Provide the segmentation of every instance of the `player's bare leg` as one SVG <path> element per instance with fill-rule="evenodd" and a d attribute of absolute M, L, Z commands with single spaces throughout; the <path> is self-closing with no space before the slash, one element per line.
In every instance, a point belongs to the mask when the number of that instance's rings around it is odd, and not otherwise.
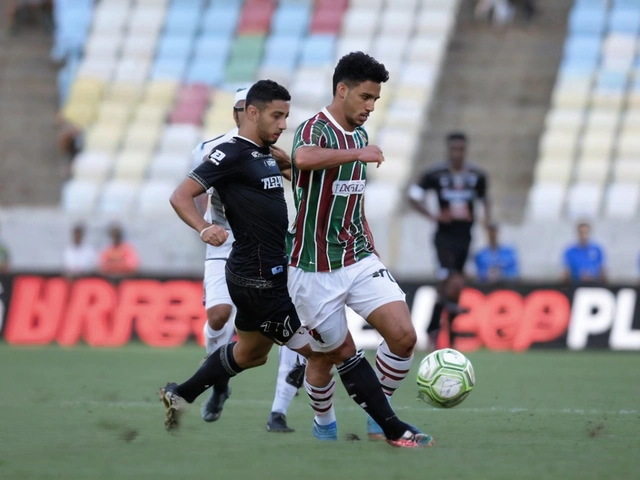
<path fill-rule="evenodd" d="M 207 322 L 204 329 L 205 344 L 207 355 L 211 354 L 220 347 L 230 342 L 235 332 L 232 319 L 233 309 L 232 305 L 224 304 L 219 304 L 207 309 Z M 201 405 L 201 417 L 207 422 L 212 422 L 219 419 L 225 402 L 231 394 L 231 389 L 227 382 L 219 385 L 214 385 L 211 390 L 211 394 L 208 400 Z"/>
<path fill-rule="evenodd" d="M 372 312 L 366 321 L 382 335 L 383 341 L 378 348 L 376 355 L 375 370 L 383 390 L 389 400 L 409 372 L 413 361 L 413 354 L 417 338 L 411 319 L 411 314 L 405 301 L 394 301 L 381 306 Z M 368 416 L 367 429 L 369 438 L 373 440 L 384 439 L 384 431 Z"/>
<path fill-rule="evenodd" d="M 181 414 L 184 408 L 184 403 L 190 404 L 194 402 L 198 396 L 213 385 L 225 382 L 246 369 L 257 367 L 266 363 L 268 355 L 274 342 L 257 332 L 244 332 L 238 331 L 238 341 L 221 347 L 210 355 L 192 377 L 181 384 L 169 383 L 160 391 L 161 399 L 164 403 L 166 416 L 165 425 L 166 429 L 170 431 L 178 427 Z"/>

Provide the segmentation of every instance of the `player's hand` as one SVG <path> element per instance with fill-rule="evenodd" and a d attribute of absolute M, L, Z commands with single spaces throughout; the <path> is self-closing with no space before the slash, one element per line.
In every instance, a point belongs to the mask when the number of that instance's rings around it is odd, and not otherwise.
<path fill-rule="evenodd" d="M 287 153 L 282 149 L 276 146 L 272 145 L 270 148 L 271 154 L 278 164 L 281 169 L 284 165 L 286 168 L 291 166 L 291 159 Z"/>
<path fill-rule="evenodd" d="M 359 150 L 358 160 L 365 163 L 377 163 L 378 168 L 385 160 L 384 156 L 381 149 L 376 145 L 369 145 Z"/>
<path fill-rule="evenodd" d="M 213 246 L 219 246 L 223 245 L 226 241 L 229 235 L 227 231 L 222 227 L 218 225 L 213 225 L 209 228 L 208 228 L 202 233 L 201 238 L 204 242 Z"/>

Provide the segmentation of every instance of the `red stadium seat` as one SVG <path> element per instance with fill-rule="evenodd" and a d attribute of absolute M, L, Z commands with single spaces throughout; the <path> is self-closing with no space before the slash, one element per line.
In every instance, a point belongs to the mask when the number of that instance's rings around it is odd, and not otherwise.
<path fill-rule="evenodd" d="M 180 89 L 177 102 L 179 105 L 185 103 L 194 104 L 207 104 L 209 100 L 210 90 L 208 86 L 204 84 L 193 84 L 189 85 L 183 85 Z"/>
<path fill-rule="evenodd" d="M 206 109 L 206 105 L 184 104 L 186 105 L 178 105 L 171 113 L 169 118 L 171 123 L 178 124 L 186 124 L 201 125 L 203 115 Z"/>
<path fill-rule="evenodd" d="M 275 4 L 269 0 L 251 0 L 245 4 L 242 11 L 238 29 L 238 34 L 268 34 L 270 27 L 272 15 L 275 9 Z"/>
<path fill-rule="evenodd" d="M 343 10 L 338 10 L 330 9 L 326 7 L 322 7 L 314 12 L 311 20 L 310 31 L 313 34 L 337 34 L 340 32 L 343 14 Z"/>
<path fill-rule="evenodd" d="M 316 10 L 333 10 L 342 12 L 347 8 L 349 1 L 347 0 L 318 0 L 316 3 Z"/>

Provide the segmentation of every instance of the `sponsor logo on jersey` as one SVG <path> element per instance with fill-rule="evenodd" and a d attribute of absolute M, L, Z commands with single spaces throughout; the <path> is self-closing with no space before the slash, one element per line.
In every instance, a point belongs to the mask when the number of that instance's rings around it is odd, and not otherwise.
<path fill-rule="evenodd" d="M 449 201 L 466 201 L 474 199 L 474 190 L 463 190 L 445 189 L 441 189 L 441 196 L 444 200 Z"/>
<path fill-rule="evenodd" d="M 354 194 L 363 194 L 365 190 L 366 180 L 352 180 L 350 181 L 334 181 L 332 188 L 333 194 L 339 196 L 348 196 Z"/>
<path fill-rule="evenodd" d="M 276 176 L 272 176 L 264 178 L 262 178 L 263 185 L 264 189 L 284 188 L 283 177 L 280 175 Z"/>
<path fill-rule="evenodd" d="M 269 159 L 264 161 L 265 166 L 272 167 L 278 166 L 276 160 L 272 159 Z"/>
<path fill-rule="evenodd" d="M 251 154 L 254 158 L 260 158 L 270 156 L 270 154 L 257 151 L 252 151 Z"/>

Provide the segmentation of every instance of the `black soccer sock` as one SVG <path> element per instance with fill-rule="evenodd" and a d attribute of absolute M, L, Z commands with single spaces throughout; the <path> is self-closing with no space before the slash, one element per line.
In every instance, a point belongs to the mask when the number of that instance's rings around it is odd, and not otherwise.
<path fill-rule="evenodd" d="M 374 370 L 365 358 L 362 349 L 352 357 L 337 367 L 341 380 L 350 397 L 370 415 L 382 429 L 386 437 L 393 440 L 400 438 L 409 428 L 407 424 L 399 420 L 389 403 L 382 389 Z"/>
<path fill-rule="evenodd" d="M 192 403 L 201 394 L 207 389 L 213 385 L 221 385 L 228 383 L 229 379 L 243 371 L 236 362 L 233 356 L 233 350 L 235 342 L 222 346 L 211 354 L 191 378 L 176 387 L 176 393 L 188 403 Z"/>
<path fill-rule="evenodd" d="M 444 300 L 438 299 L 434 305 L 432 313 L 430 322 L 427 329 L 427 334 L 431 334 L 432 332 L 436 332 L 440 329 L 440 325 L 442 313 L 444 308 Z"/>

